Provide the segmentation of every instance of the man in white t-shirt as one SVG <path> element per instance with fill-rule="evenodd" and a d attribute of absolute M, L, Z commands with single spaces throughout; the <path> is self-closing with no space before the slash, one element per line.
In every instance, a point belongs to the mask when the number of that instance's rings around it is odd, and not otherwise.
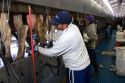
<path fill-rule="evenodd" d="M 68 79 L 67 83 L 90 83 L 90 76 L 91 78 L 90 71 L 90 61 L 88 53 L 82 37 L 79 30 L 77 26 L 71 23 L 72 22 L 72 18 L 68 11 L 60 11 L 51 19 L 50 24 L 57 26 L 55 27 L 57 28 L 55 29 L 62 30 L 62 33 L 58 40 L 55 42 L 53 47 L 49 48 L 45 48 L 38 46 L 38 51 L 42 54 L 46 56 L 51 56 L 49 57 L 56 56 L 60 56 L 60 54 L 63 58 L 64 64 L 67 69 L 67 79 Z"/>

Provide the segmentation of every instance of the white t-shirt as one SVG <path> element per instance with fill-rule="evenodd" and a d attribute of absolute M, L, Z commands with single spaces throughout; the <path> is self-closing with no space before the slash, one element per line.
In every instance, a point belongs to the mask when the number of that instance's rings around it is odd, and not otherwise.
<path fill-rule="evenodd" d="M 73 24 L 69 24 L 67 28 L 64 30 L 63 30 L 62 34 L 52 48 L 46 48 L 38 47 L 38 51 L 42 54 L 48 56 L 58 56 L 62 55 L 65 66 L 66 67 L 72 70 L 81 70 L 87 67 L 90 63 L 90 62 L 87 50 L 84 43 L 83 39 L 77 26 Z"/>

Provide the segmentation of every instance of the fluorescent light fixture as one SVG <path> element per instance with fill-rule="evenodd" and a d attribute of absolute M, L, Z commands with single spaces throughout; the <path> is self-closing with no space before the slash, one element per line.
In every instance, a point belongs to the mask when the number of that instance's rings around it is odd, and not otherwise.
<path fill-rule="evenodd" d="M 123 5 L 125 5 L 125 3 L 120 4 Z"/>
<path fill-rule="evenodd" d="M 114 1 L 110 1 L 111 5 Z"/>
<path fill-rule="evenodd" d="M 101 5 L 97 4 L 97 2 L 93 0 L 91 0 L 97 7 L 101 8 Z"/>
<path fill-rule="evenodd" d="M 113 0 L 109 2 L 111 4 L 117 2 L 119 0 Z"/>
<path fill-rule="evenodd" d="M 104 4 L 108 7 L 111 12 L 114 13 L 113 9 L 112 9 L 110 4 L 108 0 L 103 0 Z"/>
<path fill-rule="evenodd" d="M 119 5 L 117 4 L 114 4 L 110 6 L 115 7 Z"/>
<path fill-rule="evenodd" d="M 116 4 L 118 3 L 114 4 L 116 6 L 119 4 Z"/>

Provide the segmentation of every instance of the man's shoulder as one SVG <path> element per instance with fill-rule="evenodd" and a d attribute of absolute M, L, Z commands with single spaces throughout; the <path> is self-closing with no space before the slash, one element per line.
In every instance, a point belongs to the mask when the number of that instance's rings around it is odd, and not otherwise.
<path fill-rule="evenodd" d="M 75 27 L 79 27 L 76 25 L 71 23 L 70 26 Z"/>

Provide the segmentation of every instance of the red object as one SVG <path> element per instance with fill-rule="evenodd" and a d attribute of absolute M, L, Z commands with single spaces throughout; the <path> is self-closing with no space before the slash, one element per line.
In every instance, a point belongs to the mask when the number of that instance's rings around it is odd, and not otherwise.
<path fill-rule="evenodd" d="M 31 45 L 32 55 L 32 59 L 33 69 L 33 73 L 34 83 L 36 83 L 36 67 L 34 53 L 34 45 L 32 44 L 34 44 L 32 36 L 32 19 L 31 8 L 29 4 L 29 14 L 27 18 L 28 23 L 30 28 L 30 37 Z"/>

